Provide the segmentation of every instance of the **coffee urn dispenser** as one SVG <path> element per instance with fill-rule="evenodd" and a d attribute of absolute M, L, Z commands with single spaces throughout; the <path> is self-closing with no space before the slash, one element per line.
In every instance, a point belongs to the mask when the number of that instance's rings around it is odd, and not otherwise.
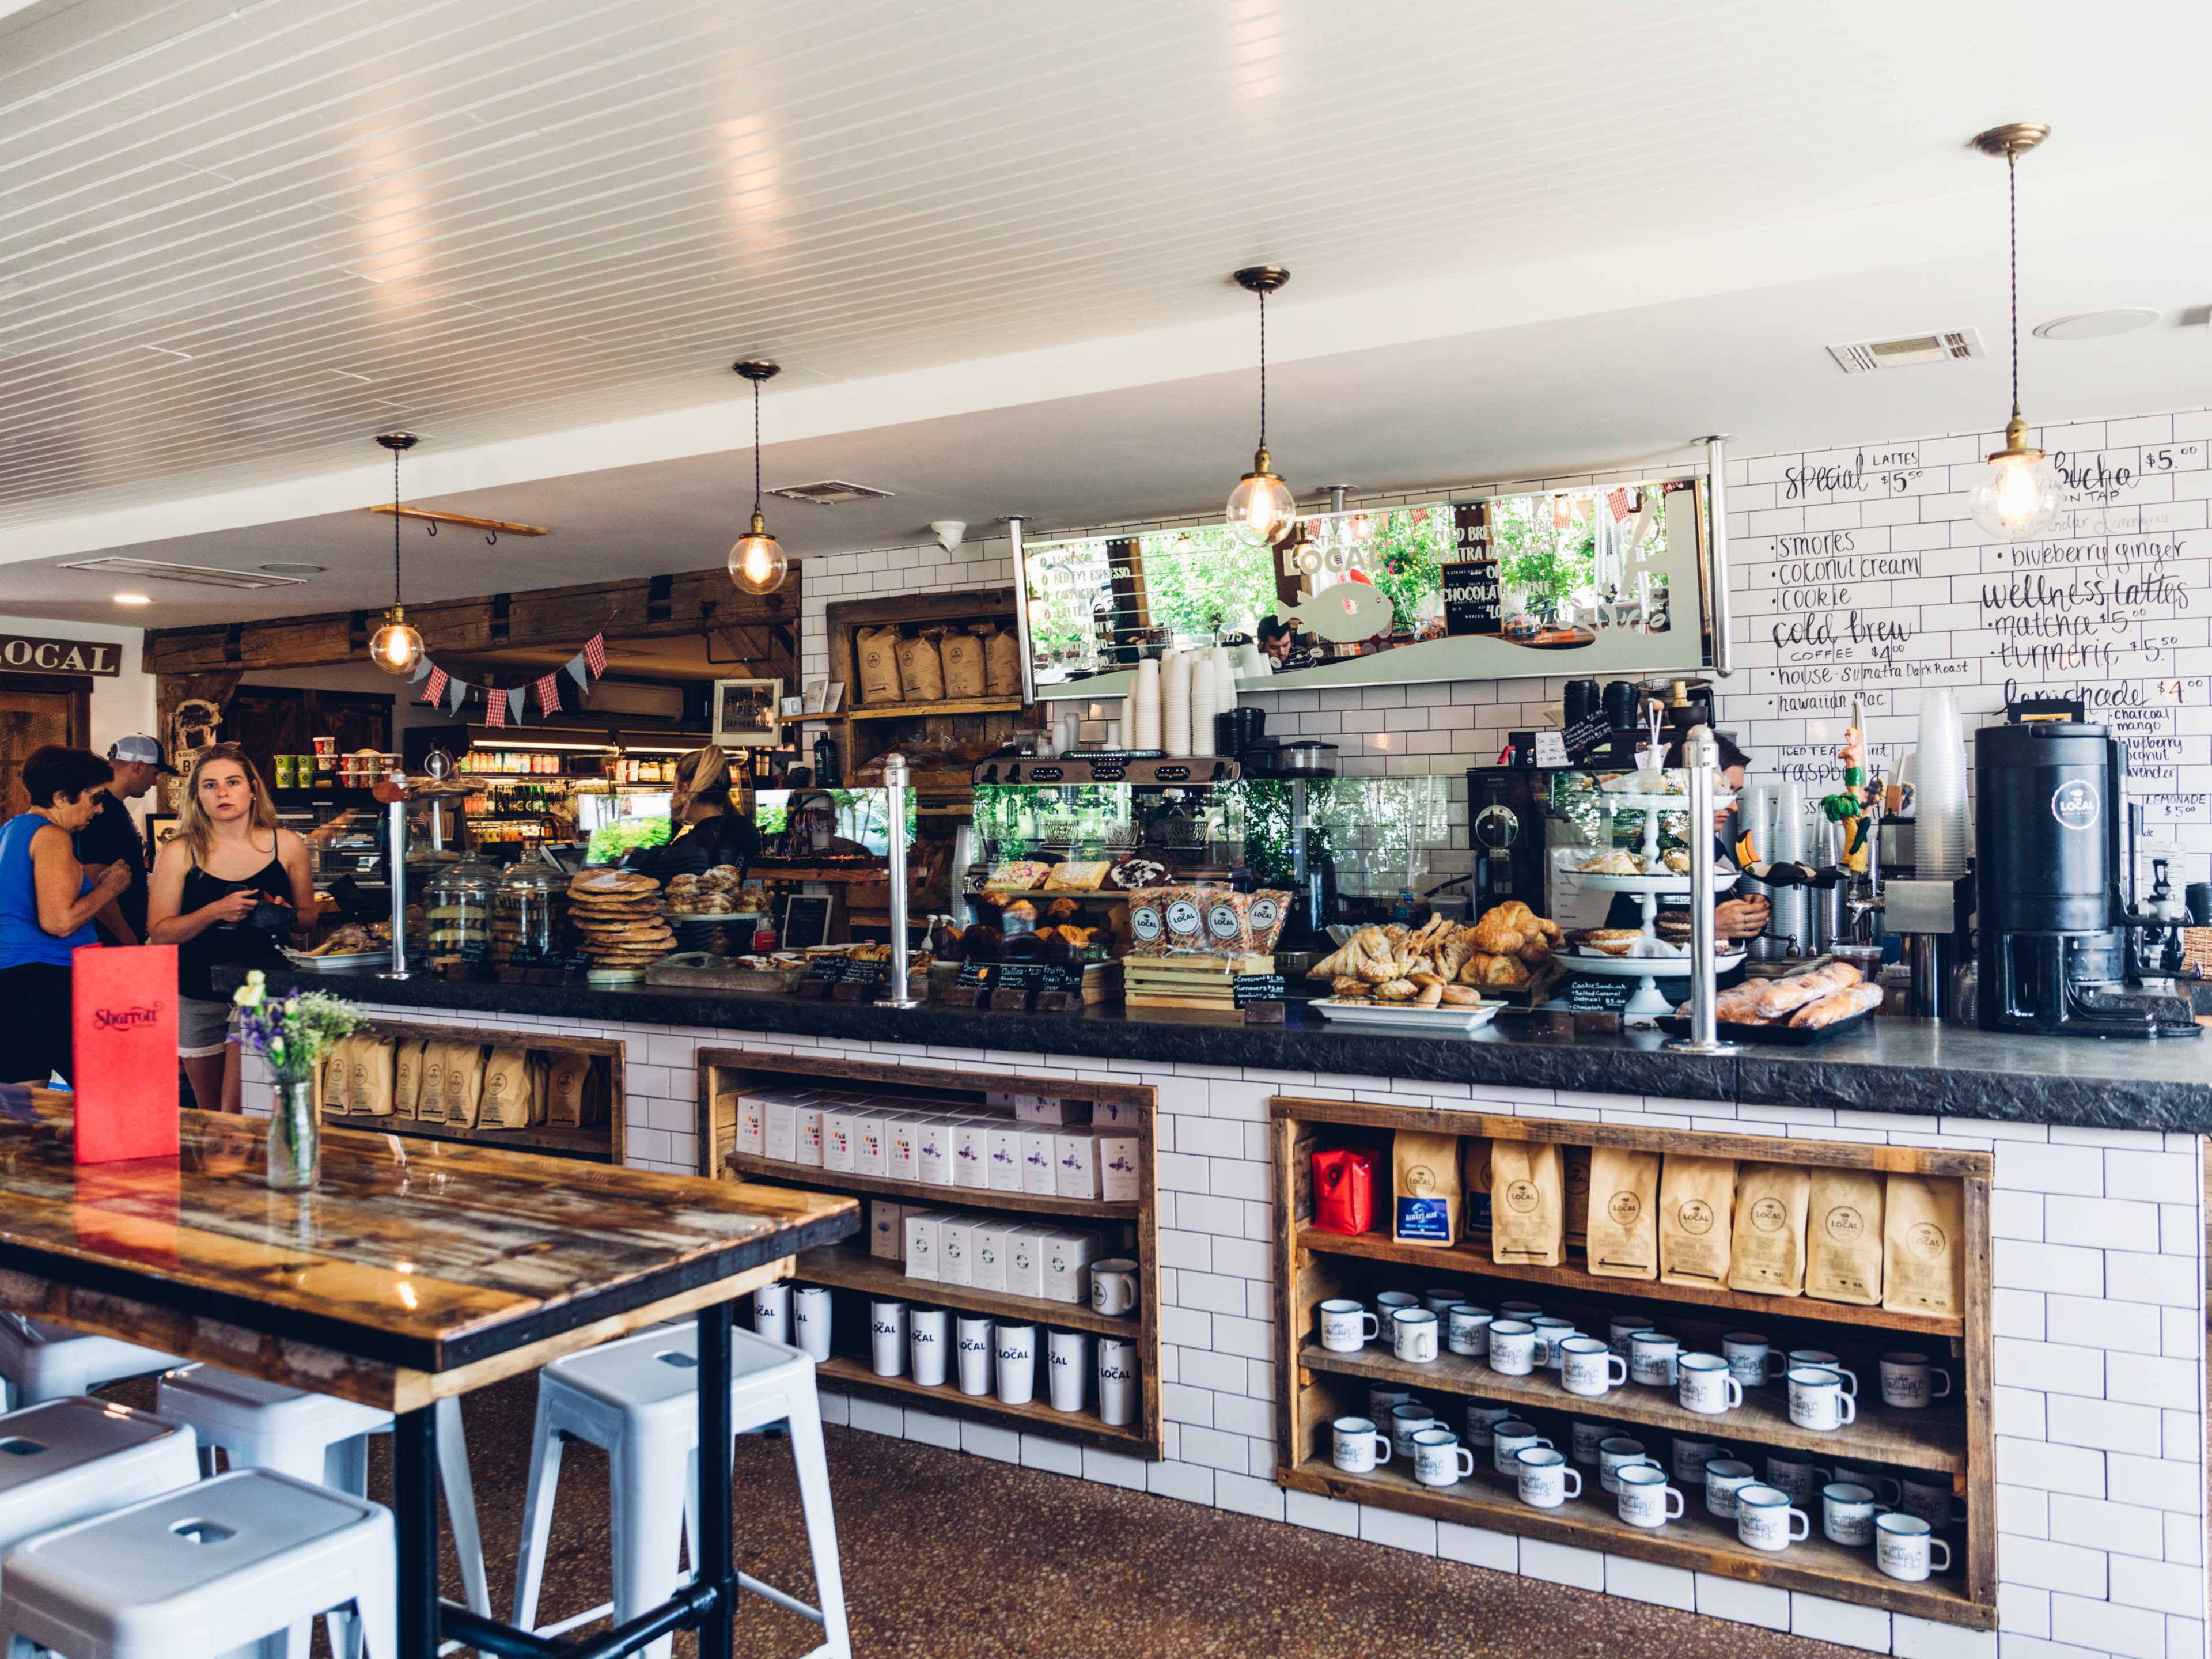
<path fill-rule="evenodd" d="M 2031 718 L 1981 728 L 1975 743 L 1978 1021 L 1984 1030 L 2098 1036 L 2197 1036 L 2188 1000 L 2133 988 L 2133 923 L 2121 892 L 2125 750 L 2106 727 L 2072 719 Z"/>

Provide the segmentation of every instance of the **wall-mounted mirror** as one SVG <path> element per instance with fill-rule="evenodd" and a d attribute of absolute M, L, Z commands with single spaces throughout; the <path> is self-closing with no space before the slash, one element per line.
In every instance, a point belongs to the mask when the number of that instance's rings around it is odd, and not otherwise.
<path fill-rule="evenodd" d="M 1417 505 L 1309 515 L 1274 548 L 1246 548 L 1219 526 L 1036 542 L 1024 547 L 1019 576 L 1027 606 L 1031 674 L 1039 698 L 1121 696 L 1135 663 L 1173 646 L 1253 636 L 1239 679 L 1247 690 L 1560 675 L 1642 675 L 1711 667 L 1712 549 L 1704 479 L 1683 475 L 1523 494 L 1469 494 Z M 1347 616 L 1376 630 L 1362 635 L 1345 623 Z"/>

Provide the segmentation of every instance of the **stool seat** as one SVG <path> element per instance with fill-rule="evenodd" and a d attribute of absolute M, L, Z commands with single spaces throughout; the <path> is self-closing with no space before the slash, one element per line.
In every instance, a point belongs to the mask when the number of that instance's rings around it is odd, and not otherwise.
<path fill-rule="evenodd" d="M 82 1394 L 123 1378 L 148 1374 L 179 1363 L 177 1357 L 112 1338 L 84 1334 L 24 1315 L 0 1315 L 0 1380 L 7 1383 L 7 1404 L 12 1410 Z"/>
<path fill-rule="evenodd" d="M 191 1485 L 199 1478 L 193 1431 L 115 1404 L 80 1397 L 54 1401 L 0 1417 L 0 1550 L 44 1532 Z"/>
<path fill-rule="evenodd" d="M 672 1407 L 687 1415 L 696 1431 L 696 1401 L 698 1365 L 696 1327 L 688 1323 L 655 1328 L 551 1361 L 544 1374 L 590 1398 L 621 1410 L 640 1412 Z M 732 1334 L 732 1376 L 733 1394 L 756 1382 L 787 1384 L 802 1380 L 811 1389 L 815 1360 L 804 1352 L 733 1328 Z"/>
<path fill-rule="evenodd" d="M 204 1431 L 228 1431 L 246 1436 L 297 1436 L 318 1437 L 323 1446 L 392 1427 L 391 1413 L 330 1395 L 316 1395 L 252 1376 L 194 1362 L 166 1371 L 160 1380 L 158 1413 Z M 226 1444 L 218 1433 L 204 1433 L 211 1443 Z"/>
<path fill-rule="evenodd" d="M 266 1471 L 239 1471 L 34 1537 L 9 1551 L 0 1571 L 0 1654 L 21 1638 L 74 1659 L 210 1659 L 344 1602 L 356 1603 L 374 1659 L 397 1659 L 395 1560 L 392 1516 L 382 1506 Z"/>

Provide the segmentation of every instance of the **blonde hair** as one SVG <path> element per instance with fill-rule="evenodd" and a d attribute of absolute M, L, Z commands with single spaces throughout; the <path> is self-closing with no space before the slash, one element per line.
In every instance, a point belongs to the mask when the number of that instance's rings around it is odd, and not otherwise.
<path fill-rule="evenodd" d="M 672 810 L 680 816 L 695 801 L 703 799 L 727 806 L 732 782 L 727 755 L 720 746 L 711 744 L 680 757 L 675 768 L 676 787 L 672 801 Z"/>
<path fill-rule="evenodd" d="M 240 744 L 226 742 L 211 746 L 197 757 L 185 785 L 178 817 L 178 836 L 187 844 L 196 865 L 204 861 L 211 844 L 213 824 L 198 800 L 198 787 L 203 771 L 212 763 L 227 762 L 237 764 L 243 771 L 252 793 L 249 815 L 249 830 L 265 830 L 274 834 L 279 827 L 276 807 L 253 763 Z"/>

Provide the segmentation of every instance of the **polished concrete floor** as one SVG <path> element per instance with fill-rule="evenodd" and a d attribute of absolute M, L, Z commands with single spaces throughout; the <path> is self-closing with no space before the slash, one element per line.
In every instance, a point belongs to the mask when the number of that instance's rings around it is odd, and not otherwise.
<path fill-rule="evenodd" d="M 832 1427 L 827 1434 L 854 1652 L 861 1659 L 1840 1659 L 1855 1650 L 1735 1626 L 923 1445 Z M 510 1591 L 535 1395 L 527 1377 L 471 1395 L 464 1407 L 496 1613 Z M 811 1599 L 811 1577 L 786 1441 L 750 1437 L 738 1444 L 736 1544 L 742 1570 Z M 540 1620 L 548 1622 L 605 1601 L 608 1592 L 605 1459 L 590 1448 L 572 1445 L 566 1456 Z M 795 1659 L 811 1648 L 810 1626 L 757 1598 L 745 1600 L 738 1650 L 750 1659 Z M 372 1492 L 388 1494 L 386 1453 L 372 1454 Z M 150 1385 L 128 1384 L 112 1392 L 130 1404 L 150 1404 Z M 448 1561 L 447 1593 L 459 1596 L 458 1570 Z"/>

